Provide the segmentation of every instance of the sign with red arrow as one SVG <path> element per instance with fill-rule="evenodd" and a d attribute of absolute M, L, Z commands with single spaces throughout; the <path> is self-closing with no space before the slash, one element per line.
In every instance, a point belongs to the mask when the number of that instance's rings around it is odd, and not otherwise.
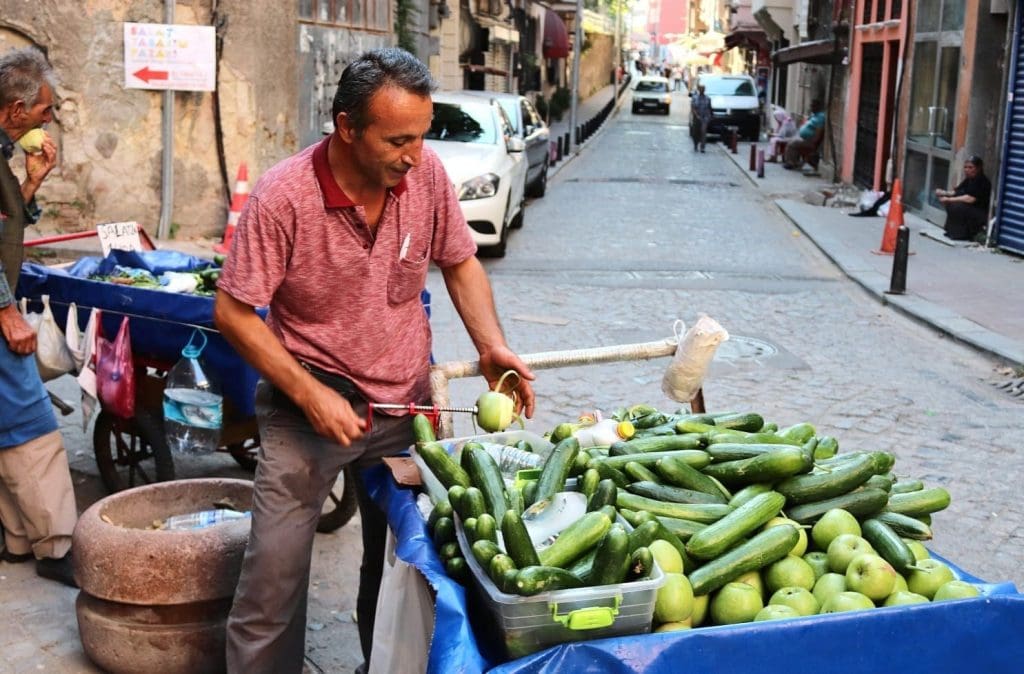
<path fill-rule="evenodd" d="M 195 91 L 213 91 L 215 87 L 215 32 L 213 26 L 197 26 L 191 25 L 124 23 L 125 75 L 125 88 Z"/>

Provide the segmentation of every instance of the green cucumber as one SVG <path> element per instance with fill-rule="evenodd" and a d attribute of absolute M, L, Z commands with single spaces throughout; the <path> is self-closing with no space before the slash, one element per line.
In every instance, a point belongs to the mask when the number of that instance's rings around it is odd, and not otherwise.
<path fill-rule="evenodd" d="M 686 544 L 686 550 L 692 556 L 701 560 L 708 560 L 717 557 L 752 532 L 760 528 L 779 513 L 786 501 L 785 497 L 775 491 L 757 495 L 719 520 L 693 535 Z"/>
<path fill-rule="evenodd" d="M 837 439 L 832 436 L 827 435 L 818 437 L 818 442 L 815 448 L 814 457 L 816 461 L 829 458 L 836 456 L 839 450 L 839 444 Z"/>
<path fill-rule="evenodd" d="M 649 481 L 638 481 L 627 486 L 627 490 L 632 493 L 658 500 L 679 503 L 723 503 L 725 499 L 702 492 L 683 488 L 664 485 Z"/>
<path fill-rule="evenodd" d="M 445 544 L 456 540 L 455 528 L 454 521 L 449 517 L 440 517 L 436 523 L 433 530 L 433 541 L 436 548 L 439 549 Z"/>
<path fill-rule="evenodd" d="M 537 480 L 530 480 L 524 484 L 522 489 L 524 506 L 528 507 L 531 504 L 536 500 L 535 497 L 537 489 Z"/>
<path fill-rule="evenodd" d="M 632 551 L 630 558 L 630 563 L 627 575 L 627 580 L 640 580 L 646 578 L 652 573 L 654 566 L 654 560 L 653 555 L 647 547 L 641 547 Z"/>
<path fill-rule="evenodd" d="M 574 436 L 563 440 L 555 446 L 545 462 L 540 476 L 537 482 L 537 491 L 529 505 L 534 503 L 550 501 L 556 493 L 563 491 L 568 474 L 580 450 L 579 443 Z"/>
<path fill-rule="evenodd" d="M 774 451 L 745 459 L 709 465 L 703 468 L 704 473 L 719 480 L 728 487 L 741 486 L 761 482 L 773 482 L 811 470 L 812 464 L 800 447 L 777 446 Z"/>
<path fill-rule="evenodd" d="M 917 540 L 930 540 L 933 536 L 930 526 L 916 518 L 898 513 L 883 511 L 874 516 L 874 518 L 886 524 L 895 532 L 902 537 Z"/>
<path fill-rule="evenodd" d="M 620 490 L 617 496 L 616 504 L 617 508 L 625 508 L 638 511 L 646 511 L 656 515 L 660 515 L 699 522 L 707 524 L 717 521 L 733 510 L 727 504 L 683 504 L 661 501 L 625 492 Z"/>
<path fill-rule="evenodd" d="M 644 465 L 654 465 L 660 460 L 667 458 L 673 458 L 700 470 L 709 464 L 711 460 L 709 455 L 703 450 L 681 450 L 610 456 L 603 459 L 594 459 L 599 463 L 613 468 L 620 469 L 630 462 L 634 462 Z"/>
<path fill-rule="evenodd" d="M 516 585 L 515 584 L 519 569 L 513 568 L 504 568 L 501 572 L 501 576 L 500 581 L 496 583 L 500 591 L 507 594 L 513 594 L 517 593 Z"/>
<path fill-rule="evenodd" d="M 580 486 L 580 490 L 588 499 L 594 492 L 601 479 L 600 474 L 596 468 L 588 468 L 584 474 Z"/>
<path fill-rule="evenodd" d="M 562 441 L 572 436 L 575 431 L 580 427 L 580 425 L 566 422 L 557 425 L 550 434 L 549 441 L 553 444 L 557 445 Z"/>
<path fill-rule="evenodd" d="M 507 571 L 513 571 L 517 569 L 513 560 L 507 554 L 499 553 L 492 557 L 487 570 L 488 575 L 490 578 L 500 590 L 507 593 L 513 591 L 504 587 L 505 583 L 504 578 Z"/>
<path fill-rule="evenodd" d="M 710 525 L 691 521 L 658 515 L 657 518 L 666 528 L 677 536 L 681 541 L 686 542 L 695 534 Z"/>
<path fill-rule="evenodd" d="M 468 443 L 463 448 L 463 456 L 462 461 L 474 484 L 482 493 L 487 505 L 487 510 L 496 520 L 500 520 L 509 508 L 509 502 L 503 477 L 497 463 L 491 455 L 483 448 L 471 447 Z"/>
<path fill-rule="evenodd" d="M 464 558 L 460 556 L 455 556 L 445 560 L 445 568 L 447 575 L 461 584 L 466 584 L 470 576 L 468 567 Z"/>
<path fill-rule="evenodd" d="M 889 477 L 885 475 L 873 475 L 862 485 L 866 488 L 877 488 L 887 492 L 891 492 L 893 485 L 893 480 Z"/>
<path fill-rule="evenodd" d="M 458 542 L 449 542 L 442 545 L 439 551 L 439 555 L 443 562 L 451 558 L 460 555 Z"/>
<path fill-rule="evenodd" d="M 424 414 L 415 414 L 412 420 L 412 427 L 413 435 L 418 447 L 422 444 L 437 442 L 433 424 Z"/>
<path fill-rule="evenodd" d="M 502 519 L 501 528 L 505 550 L 519 568 L 539 565 L 540 561 L 529 535 L 520 515 L 512 510 L 508 510 Z"/>
<path fill-rule="evenodd" d="M 560 533 L 556 540 L 549 546 L 539 551 L 539 557 L 543 566 L 555 566 L 564 568 L 586 553 L 601 540 L 611 526 L 611 520 L 606 513 L 599 511 L 587 513 Z"/>
<path fill-rule="evenodd" d="M 846 493 L 863 484 L 874 475 L 875 465 L 871 456 L 863 455 L 834 468 L 829 473 L 814 473 L 794 476 L 783 480 L 775 485 L 775 490 L 785 496 L 787 504 L 792 505 L 822 500 Z"/>
<path fill-rule="evenodd" d="M 735 580 L 746 573 L 758 570 L 786 556 L 799 541 L 799 533 L 796 527 L 786 524 L 781 524 L 767 529 L 722 555 L 698 568 L 688 575 L 695 596 L 705 595 Z"/>
<path fill-rule="evenodd" d="M 637 429 L 634 434 L 633 438 L 665 436 L 677 435 L 675 427 L 677 422 L 674 418 L 670 417 L 668 422 L 662 424 L 648 429 Z"/>
<path fill-rule="evenodd" d="M 525 506 L 522 488 L 517 487 L 513 487 L 508 490 L 509 504 L 510 509 L 521 515 L 525 508 Z"/>
<path fill-rule="evenodd" d="M 667 422 L 669 418 L 667 415 L 659 411 L 654 411 L 649 413 L 634 417 L 631 422 L 635 429 L 649 429 L 663 424 Z"/>
<path fill-rule="evenodd" d="M 901 480 L 894 483 L 890 492 L 892 494 L 900 494 L 924 490 L 924 483 L 920 480 L 914 479 L 912 480 Z"/>
<path fill-rule="evenodd" d="M 899 574 L 906 575 L 915 568 L 916 560 L 914 554 L 903 539 L 887 524 L 874 518 L 861 521 L 862 537 L 867 540 L 880 556 L 892 565 Z"/>
<path fill-rule="evenodd" d="M 731 430 L 727 431 L 711 431 L 705 434 L 709 446 L 716 444 L 788 444 L 785 439 L 778 436 L 774 433 L 767 432 L 747 433 L 740 431 Z"/>
<path fill-rule="evenodd" d="M 591 457 L 586 451 L 578 451 L 570 467 L 568 477 L 580 477 L 586 472 Z"/>
<path fill-rule="evenodd" d="M 468 487 L 465 491 L 461 499 L 461 509 L 458 513 L 463 518 L 478 517 L 488 511 L 482 491 L 475 487 Z"/>
<path fill-rule="evenodd" d="M 628 534 L 620 524 L 613 524 L 602 540 L 598 544 L 591 572 L 588 577 L 589 585 L 603 585 L 616 584 L 624 582 L 630 565 L 630 555 Z"/>
<path fill-rule="evenodd" d="M 749 432 L 755 432 L 760 430 L 764 425 L 764 420 L 761 415 L 754 413 L 732 413 L 714 417 L 714 425 L 719 428 L 726 429 L 734 429 Z"/>
<path fill-rule="evenodd" d="M 638 518 L 636 527 L 628 534 L 628 547 L 631 552 L 641 548 L 646 547 L 655 540 L 657 540 L 660 529 L 657 522 L 649 520 L 640 521 Z"/>
<path fill-rule="evenodd" d="M 440 443 L 428 442 L 417 448 L 417 452 L 430 470 L 446 489 L 456 484 L 466 488 L 473 486 L 469 476 L 449 455 Z"/>
<path fill-rule="evenodd" d="M 589 580 L 597 550 L 596 546 L 585 555 L 574 562 L 565 570 L 567 570 L 588 585 L 590 584 Z"/>
<path fill-rule="evenodd" d="M 622 508 L 617 508 L 617 512 L 628 522 L 635 527 L 639 525 L 636 519 L 638 512 L 630 509 Z"/>
<path fill-rule="evenodd" d="M 448 488 L 448 500 L 455 512 L 456 512 L 464 519 L 470 516 L 464 509 L 463 505 L 463 501 L 467 488 L 457 484 Z"/>
<path fill-rule="evenodd" d="M 719 484 L 693 466 L 685 462 L 670 457 L 658 461 L 655 465 L 655 471 L 668 483 L 677 487 L 698 491 L 720 498 L 720 502 L 725 502 L 725 496 Z"/>
<path fill-rule="evenodd" d="M 477 540 L 490 540 L 497 543 L 497 523 L 494 517 L 488 513 L 483 513 L 477 520 L 475 531 Z"/>
<path fill-rule="evenodd" d="M 913 517 L 917 519 L 926 525 L 931 527 L 932 521 L 931 513 Z"/>
<path fill-rule="evenodd" d="M 516 592 L 523 596 L 532 596 L 542 592 L 583 587 L 583 583 L 580 579 L 571 573 L 561 568 L 549 566 L 533 566 L 522 569 L 516 574 L 515 583 Z"/>
<path fill-rule="evenodd" d="M 439 500 L 434 506 L 428 518 L 427 523 L 428 528 L 432 532 L 437 520 L 441 517 L 447 517 L 451 518 L 453 513 L 453 509 L 449 500 Z"/>
<path fill-rule="evenodd" d="M 483 569 L 488 569 L 492 558 L 497 555 L 503 553 L 498 544 L 489 540 L 477 540 L 471 546 L 471 551 L 474 557 Z"/>
<path fill-rule="evenodd" d="M 462 527 L 465 533 L 468 542 L 472 543 L 479 539 L 476 532 L 477 518 L 469 518 L 462 521 Z"/>
<path fill-rule="evenodd" d="M 688 434 L 692 433 L 703 434 L 718 432 L 723 430 L 714 425 L 713 420 L 709 422 L 702 420 L 682 420 L 676 424 L 676 430 L 678 434 Z"/>
<path fill-rule="evenodd" d="M 884 508 L 889 500 L 889 493 L 878 489 L 863 489 L 827 499 L 799 505 L 792 508 L 787 508 L 785 512 L 787 517 L 802 524 L 811 524 L 819 518 L 830 509 L 837 508 L 846 510 L 858 518 L 864 518 L 873 516 Z"/>
<path fill-rule="evenodd" d="M 739 507 L 753 498 L 758 495 L 773 491 L 773 486 L 768 483 L 755 483 L 746 486 L 740 490 L 736 492 L 734 496 L 729 500 L 728 504 L 734 508 Z"/>
<path fill-rule="evenodd" d="M 890 497 L 886 510 L 914 517 L 919 517 L 943 510 L 950 505 L 950 496 L 947 490 L 941 487 L 934 487 L 906 493 L 894 494 Z"/>
<path fill-rule="evenodd" d="M 628 485 L 630 481 L 627 475 L 622 471 L 608 465 L 605 460 L 592 460 L 590 465 L 596 469 L 601 480 L 610 479 L 615 483 L 617 487 L 624 488 Z"/>
<path fill-rule="evenodd" d="M 816 435 L 816 430 L 813 425 L 806 423 L 799 423 L 778 431 L 777 435 L 787 440 L 792 444 L 799 446 L 803 445 L 809 440 Z"/>
<path fill-rule="evenodd" d="M 618 491 L 618 489 L 614 481 L 610 479 L 600 480 L 597 488 L 592 496 L 588 499 L 587 508 L 588 512 L 599 510 L 606 505 L 615 505 Z"/>
<path fill-rule="evenodd" d="M 660 481 L 657 475 L 647 467 L 635 462 L 631 462 L 624 465 L 624 470 L 627 475 L 635 481 L 645 481 L 659 483 Z"/>
<path fill-rule="evenodd" d="M 640 454 L 645 453 L 700 449 L 703 445 L 701 434 L 679 434 L 681 435 L 644 437 L 614 443 L 609 449 L 609 454 L 617 456 L 632 454 Z"/>
<path fill-rule="evenodd" d="M 750 458 L 763 454 L 773 452 L 783 447 L 791 447 L 795 445 L 786 445 L 778 443 L 717 443 L 708 445 L 705 450 L 715 462 L 721 462 L 739 460 Z"/>
<path fill-rule="evenodd" d="M 666 541 L 678 551 L 683 565 L 683 573 L 688 573 L 695 569 L 697 565 L 688 553 L 685 545 L 682 540 L 671 531 L 653 514 L 649 512 L 642 512 L 637 516 L 644 524 L 649 523 L 654 523 L 657 527 L 656 539 Z"/>

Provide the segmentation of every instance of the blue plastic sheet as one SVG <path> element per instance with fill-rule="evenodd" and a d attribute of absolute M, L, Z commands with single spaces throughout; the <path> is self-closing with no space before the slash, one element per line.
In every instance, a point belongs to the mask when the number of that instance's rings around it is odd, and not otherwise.
<path fill-rule="evenodd" d="M 560 645 L 507 663 L 491 662 L 482 652 L 467 615 L 466 595 L 462 587 L 446 576 L 409 489 L 399 488 L 383 466 L 365 471 L 369 493 L 384 510 L 398 541 L 397 556 L 416 567 L 437 592 L 435 626 L 429 654 L 428 673 L 485 672 L 496 674 L 614 673 L 645 674 L 746 674 L 769 672 L 840 672 L 844 674 L 866 674 L 926 672 L 930 674 L 978 672 L 993 673 L 1024 672 L 1024 599 L 1011 583 L 983 584 L 980 598 L 735 626 L 708 627 L 680 632 L 629 636 Z M 980 580 L 950 564 L 958 578 L 981 584 Z"/>
<path fill-rule="evenodd" d="M 118 267 L 143 269 L 158 277 L 166 271 L 183 272 L 199 271 L 214 266 L 214 262 L 172 250 L 132 251 L 113 250 L 105 257 L 82 257 L 67 269 L 67 274 L 74 277 L 85 278 L 96 274 L 109 275 Z"/>

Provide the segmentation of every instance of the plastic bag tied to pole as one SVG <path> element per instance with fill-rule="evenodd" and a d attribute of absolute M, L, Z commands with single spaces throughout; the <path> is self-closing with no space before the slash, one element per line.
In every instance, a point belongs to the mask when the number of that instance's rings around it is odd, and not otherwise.
<path fill-rule="evenodd" d="M 674 331 L 678 344 L 675 354 L 663 377 L 662 390 L 669 398 L 681 403 L 689 403 L 700 389 L 709 366 L 720 343 L 728 339 L 728 333 L 718 322 L 704 314 L 700 314 L 697 321 L 688 331 L 683 321 L 677 320 L 674 325 Z"/>

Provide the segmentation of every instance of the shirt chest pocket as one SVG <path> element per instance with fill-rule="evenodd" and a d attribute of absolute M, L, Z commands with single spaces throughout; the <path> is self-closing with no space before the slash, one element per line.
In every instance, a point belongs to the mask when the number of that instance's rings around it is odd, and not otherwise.
<path fill-rule="evenodd" d="M 425 285 L 426 277 L 429 264 L 429 256 L 426 251 L 412 259 L 398 259 L 392 266 L 388 281 L 388 302 L 392 305 L 399 305 L 418 298 Z"/>

